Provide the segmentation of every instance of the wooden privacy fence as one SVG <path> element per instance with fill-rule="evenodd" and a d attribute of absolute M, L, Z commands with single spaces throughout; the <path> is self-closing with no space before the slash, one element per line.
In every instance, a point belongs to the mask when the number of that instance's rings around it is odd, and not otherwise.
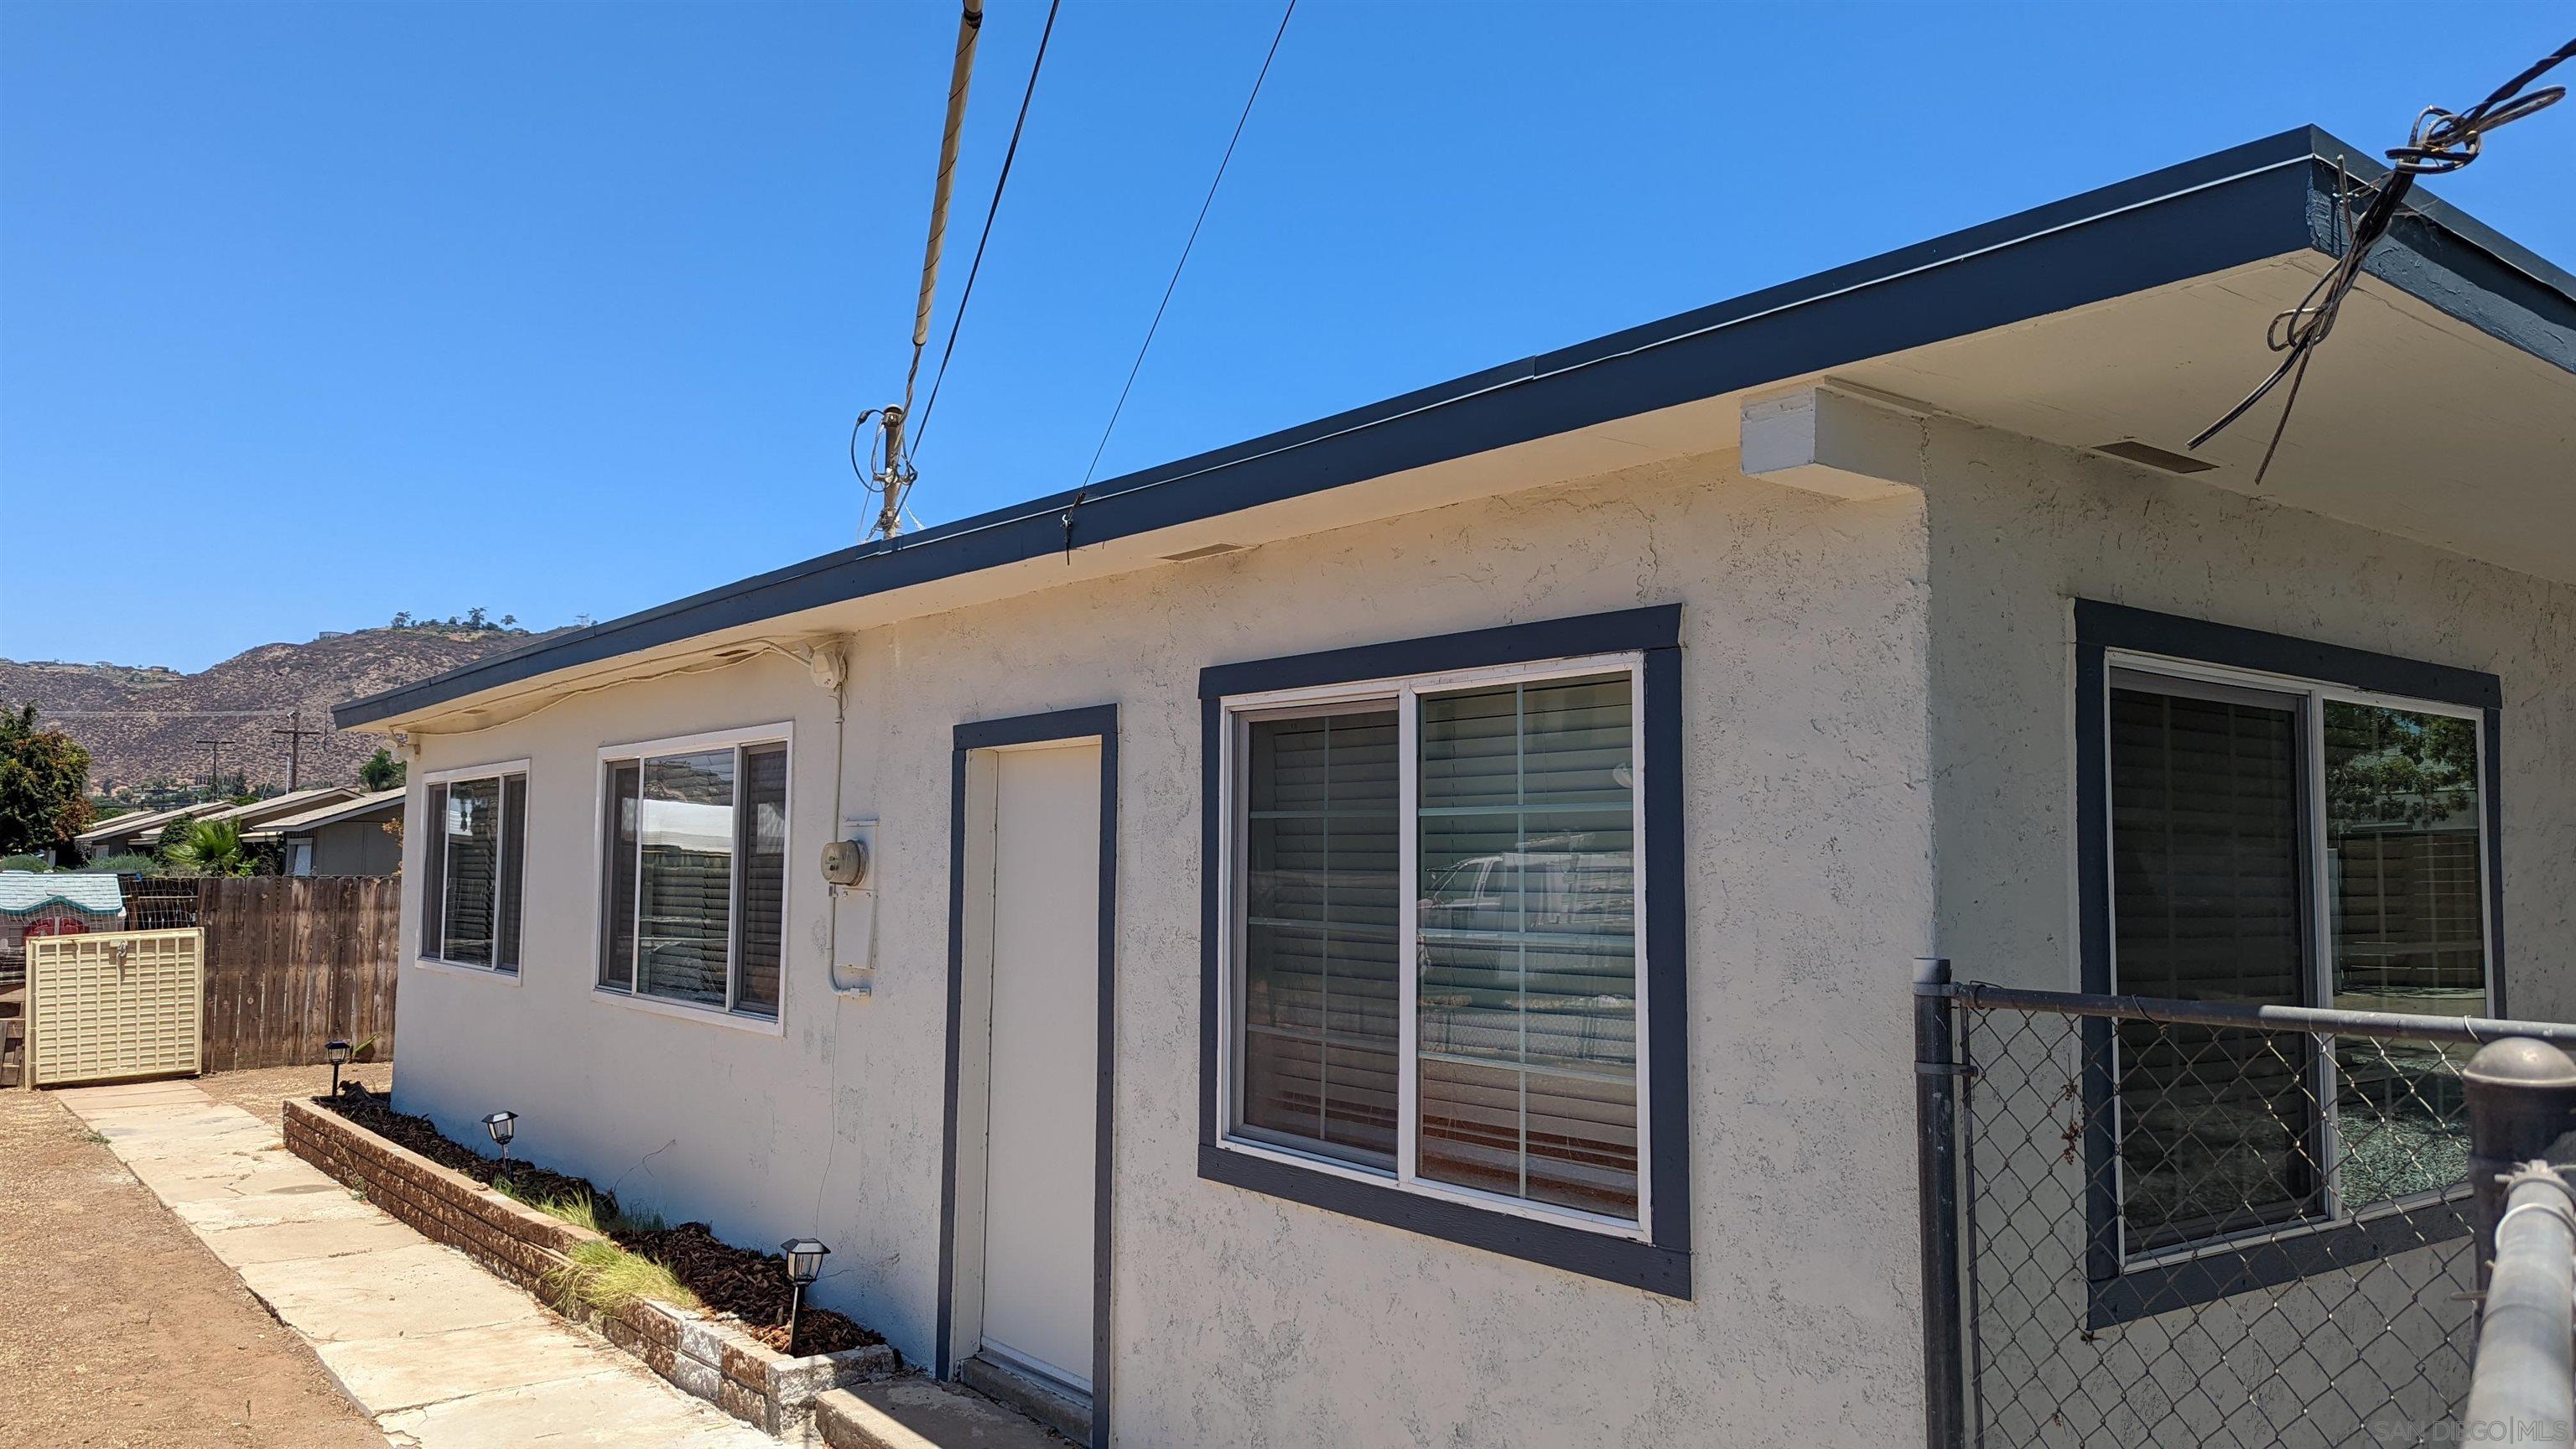
<path fill-rule="evenodd" d="M 337 1036 L 358 1045 L 374 1040 L 369 1060 L 392 1058 L 398 956 L 400 881 L 382 877 L 259 877 L 197 879 L 197 924 L 205 930 L 204 1066 L 210 1071 L 322 1062 L 326 1042 Z"/>

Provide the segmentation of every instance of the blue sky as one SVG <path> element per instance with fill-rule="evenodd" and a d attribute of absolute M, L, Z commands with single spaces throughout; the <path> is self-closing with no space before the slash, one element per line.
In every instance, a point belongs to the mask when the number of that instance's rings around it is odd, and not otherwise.
<path fill-rule="evenodd" d="M 955 13 L 942 3 L 140 5 L 9 0 L 0 31 L 0 655 L 200 667 L 257 644 L 479 605 L 541 625 L 613 616 L 852 542 L 866 513 L 843 454 L 851 415 L 899 392 Z M 2420 7 L 1303 3 L 1106 459 L 1104 477 L 1800 275 L 2308 121 L 2376 151 L 2428 103 L 2462 107 L 2567 36 L 2564 6 L 2484 5 L 2420 26 Z M 1067 0 L 986 266 L 922 461 L 915 511 L 931 523 L 1079 482 L 1279 13 L 1266 3 Z M 2480 164 L 2431 188 L 2562 264 L 2576 260 L 2576 104 L 2499 133 Z M 991 0 L 934 347 L 945 329 L 1044 13 L 1043 0 Z"/>

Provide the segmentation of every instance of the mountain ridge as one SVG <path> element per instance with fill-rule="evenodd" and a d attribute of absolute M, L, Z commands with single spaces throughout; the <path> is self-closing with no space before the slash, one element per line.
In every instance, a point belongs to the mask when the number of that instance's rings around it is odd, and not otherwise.
<path fill-rule="evenodd" d="M 155 666 L 0 659 L 0 705 L 37 705 L 39 726 L 59 727 L 92 752 L 92 792 L 124 800 L 148 797 L 158 789 L 209 784 L 211 752 L 204 740 L 220 739 L 221 777 L 240 775 L 251 790 L 283 789 L 287 783 L 290 739 L 282 733 L 296 721 L 311 734 L 301 742 L 300 785 L 356 785 L 359 766 L 386 742 L 379 736 L 331 729 L 330 706 L 418 681 L 560 632 L 424 625 L 326 632 L 307 643 L 263 643 L 192 674 Z"/>

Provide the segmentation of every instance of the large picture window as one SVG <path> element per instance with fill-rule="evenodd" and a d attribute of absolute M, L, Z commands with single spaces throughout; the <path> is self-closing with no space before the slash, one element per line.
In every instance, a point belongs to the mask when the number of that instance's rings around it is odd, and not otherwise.
<path fill-rule="evenodd" d="M 423 906 L 420 923 L 420 957 L 434 962 L 514 974 L 520 969 L 527 778 L 524 764 L 443 772 L 427 777 Z"/>
<path fill-rule="evenodd" d="M 1206 799 L 1199 1173 L 1204 1179 L 1667 1296 L 1691 1297 L 1681 609 L 1664 605 L 1207 667 L 1200 674 Z"/>
<path fill-rule="evenodd" d="M 1639 660 L 1620 656 L 1373 683 L 1330 697 L 1230 699 L 1234 812 L 1229 1137 L 1389 1179 L 1407 1190 L 1548 1213 L 1603 1229 L 1638 1231 L 1648 1188 L 1640 1079 Z"/>
<path fill-rule="evenodd" d="M 772 1021 L 779 1013 L 786 873 L 789 744 L 782 726 L 772 730 L 611 749 L 602 756 L 600 989 L 640 999 Z"/>
<path fill-rule="evenodd" d="M 2490 987 L 2487 772 L 2478 707 L 2380 695 L 2311 681 L 2114 652 L 2106 662 L 2112 989 L 2145 996 L 2466 1016 L 2495 1015 Z M 2118 1036 L 2119 1251 L 2130 1261 L 2292 1225 L 2331 1225 L 2437 1198 L 2464 1182 L 2467 1149 L 2457 1067 L 2430 1044 L 2399 1053 L 2372 1041 L 2123 1021 Z"/>

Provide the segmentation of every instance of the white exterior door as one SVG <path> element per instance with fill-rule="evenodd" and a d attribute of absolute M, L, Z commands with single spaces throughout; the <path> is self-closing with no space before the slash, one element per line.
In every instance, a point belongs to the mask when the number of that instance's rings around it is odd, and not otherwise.
<path fill-rule="evenodd" d="M 1093 1342 L 1101 747 L 1091 743 L 997 751 L 992 939 L 992 995 L 981 1349 L 988 1358 L 1054 1378 L 1084 1396 L 1090 1389 Z"/>

